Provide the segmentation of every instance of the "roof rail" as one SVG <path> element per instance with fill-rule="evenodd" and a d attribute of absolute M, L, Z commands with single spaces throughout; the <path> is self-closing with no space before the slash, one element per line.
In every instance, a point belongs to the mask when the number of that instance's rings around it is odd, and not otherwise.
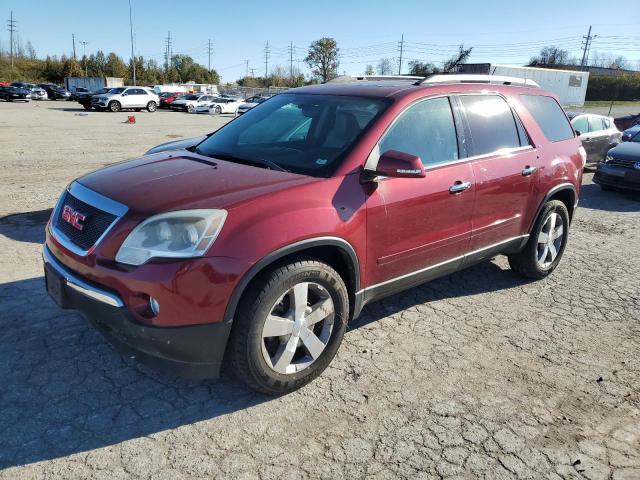
<path fill-rule="evenodd" d="M 471 83 L 481 83 L 492 84 L 513 85 L 524 86 L 536 88 L 540 88 L 539 84 L 533 80 L 507 76 L 472 74 L 447 74 L 443 75 L 433 75 L 429 77 L 423 78 L 415 83 L 416 85 L 431 84 Z"/>
<path fill-rule="evenodd" d="M 396 75 L 361 75 L 357 76 L 347 75 L 341 75 L 325 83 L 346 83 L 370 81 L 400 81 L 417 82 L 425 78 L 420 76 Z"/>

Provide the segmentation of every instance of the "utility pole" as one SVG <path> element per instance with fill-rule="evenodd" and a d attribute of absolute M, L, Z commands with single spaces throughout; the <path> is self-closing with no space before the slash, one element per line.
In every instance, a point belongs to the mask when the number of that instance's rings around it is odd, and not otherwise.
<path fill-rule="evenodd" d="M 583 40 L 582 45 L 584 46 L 583 50 L 583 54 L 581 62 L 581 67 L 585 67 L 588 62 L 589 51 L 591 46 L 592 40 L 598 36 L 596 35 L 592 36 L 591 34 L 592 26 L 589 26 L 589 28 L 587 36 L 583 36 Z"/>
<path fill-rule="evenodd" d="M 251 78 L 255 78 L 255 68 L 251 68 L 250 70 L 251 74 Z"/>
<path fill-rule="evenodd" d="M 290 60 L 290 77 L 293 81 L 293 44 L 291 40 L 289 48 Z"/>
<path fill-rule="evenodd" d="M 400 52 L 399 60 L 398 75 L 401 75 L 402 64 L 403 54 L 404 41 L 403 34 L 401 36 L 401 40 L 399 44 Z"/>
<path fill-rule="evenodd" d="M 165 53 L 165 59 L 166 71 L 168 71 L 170 67 L 171 59 L 171 45 L 172 41 L 171 36 L 171 32 L 169 31 L 167 37 L 165 41 L 166 52 Z"/>
<path fill-rule="evenodd" d="M 208 39 L 208 69 L 210 73 L 211 71 L 211 58 L 212 50 L 211 39 Z"/>
<path fill-rule="evenodd" d="M 10 47 L 11 69 L 13 73 L 13 49 L 14 43 L 13 38 L 13 34 L 17 31 L 16 26 L 16 21 L 14 21 L 13 16 L 13 12 L 12 10 L 10 14 L 10 18 L 7 23 L 8 27 L 8 31 L 10 32 Z"/>
<path fill-rule="evenodd" d="M 245 78 L 249 76 L 249 61 L 247 58 L 246 63 L 246 67 Z"/>
<path fill-rule="evenodd" d="M 88 76 L 87 72 L 86 53 L 86 46 L 89 42 L 84 41 L 80 41 L 83 47 L 83 59 L 85 71 L 85 76 Z"/>
<path fill-rule="evenodd" d="M 131 58 L 133 70 L 133 86 L 137 85 L 136 76 L 136 65 L 134 51 L 134 44 L 132 14 L 131 0 L 129 0 L 130 33 L 131 41 Z"/>
<path fill-rule="evenodd" d="M 268 74 L 268 64 L 270 52 L 269 42 L 267 40 L 264 51 L 265 55 L 265 81 L 266 81 Z"/>
<path fill-rule="evenodd" d="M 75 34 L 72 34 L 73 53 L 73 59 L 76 60 L 76 53 L 75 38 Z"/>

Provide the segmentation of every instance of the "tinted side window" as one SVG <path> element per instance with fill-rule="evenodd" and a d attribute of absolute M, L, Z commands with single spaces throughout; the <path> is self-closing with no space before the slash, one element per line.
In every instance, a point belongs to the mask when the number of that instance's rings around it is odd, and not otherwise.
<path fill-rule="evenodd" d="M 591 131 L 599 131 L 603 130 L 603 125 L 602 121 L 600 117 L 596 117 L 593 116 L 589 117 L 589 123 Z"/>
<path fill-rule="evenodd" d="M 379 145 L 380 155 L 389 150 L 395 150 L 419 156 L 425 166 L 430 166 L 444 163 L 458 159 L 458 150 L 456 130 L 450 104 L 448 98 L 444 97 L 422 101 L 410 107 L 402 113 L 385 134 Z"/>
<path fill-rule="evenodd" d="M 579 117 L 573 121 L 573 126 L 576 131 L 580 132 L 580 134 L 586 133 L 590 132 L 589 131 L 588 117 L 584 116 L 580 116 L 582 117 Z"/>
<path fill-rule="evenodd" d="M 520 97 L 522 102 L 529 111 L 536 121 L 547 139 L 552 142 L 566 140 L 574 137 L 574 133 L 562 109 L 555 99 L 551 97 L 538 95 L 521 95 Z"/>
<path fill-rule="evenodd" d="M 469 125 L 473 146 L 473 155 L 480 155 L 487 154 L 502 149 L 520 147 L 520 140 L 514 116 L 507 102 L 501 97 L 494 95 L 464 95 L 459 97 L 462 104 Z"/>

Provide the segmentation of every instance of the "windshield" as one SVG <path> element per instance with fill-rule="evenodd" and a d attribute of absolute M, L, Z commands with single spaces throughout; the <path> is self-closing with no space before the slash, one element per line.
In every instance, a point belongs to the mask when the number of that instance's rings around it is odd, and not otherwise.
<path fill-rule="evenodd" d="M 385 100 L 374 98 L 303 94 L 281 94 L 248 111 L 213 134 L 196 147 L 199 153 L 213 157 L 219 156 L 225 158 L 233 157 L 256 163 L 271 162 L 288 171 L 326 178 L 336 169 L 340 162 L 372 122 L 386 107 Z"/>

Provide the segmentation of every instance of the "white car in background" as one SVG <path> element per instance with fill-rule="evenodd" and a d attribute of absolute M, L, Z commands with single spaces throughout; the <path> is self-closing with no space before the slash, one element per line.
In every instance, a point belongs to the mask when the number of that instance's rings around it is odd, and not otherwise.
<path fill-rule="evenodd" d="M 237 110 L 236 115 L 239 116 L 245 113 L 256 106 L 268 99 L 271 96 L 265 96 L 258 95 L 251 97 L 247 98 L 243 103 L 241 103 Z"/>
<path fill-rule="evenodd" d="M 237 98 L 223 98 L 219 97 L 211 101 L 206 109 L 202 108 L 199 112 L 207 112 L 212 114 L 216 114 L 229 113 L 236 114 L 238 108 L 243 101 Z"/>
<path fill-rule="evenodd" d="M 91 106 L 99 111 L 107 109 L 113 112 L 117 112 L 126 109 L 132 109 L 137 112 L 146 109 L 150 112 L 155 112 L 159 103 L 159 99 L 155 92 L 145 87 L 134 86 L 115 87 L 102 94 L 91 96 Z"/>
<path fill-rule="evenodd" d="M 216 97 L 210 94 L 196 93 L 192 94 L 187 94 L 172 102 L 170 108 L 175 111 L 186 111 L 190 113 L 193 113 L 197 112 L 197 108 L 204 106 L 208 107 Z"/>

